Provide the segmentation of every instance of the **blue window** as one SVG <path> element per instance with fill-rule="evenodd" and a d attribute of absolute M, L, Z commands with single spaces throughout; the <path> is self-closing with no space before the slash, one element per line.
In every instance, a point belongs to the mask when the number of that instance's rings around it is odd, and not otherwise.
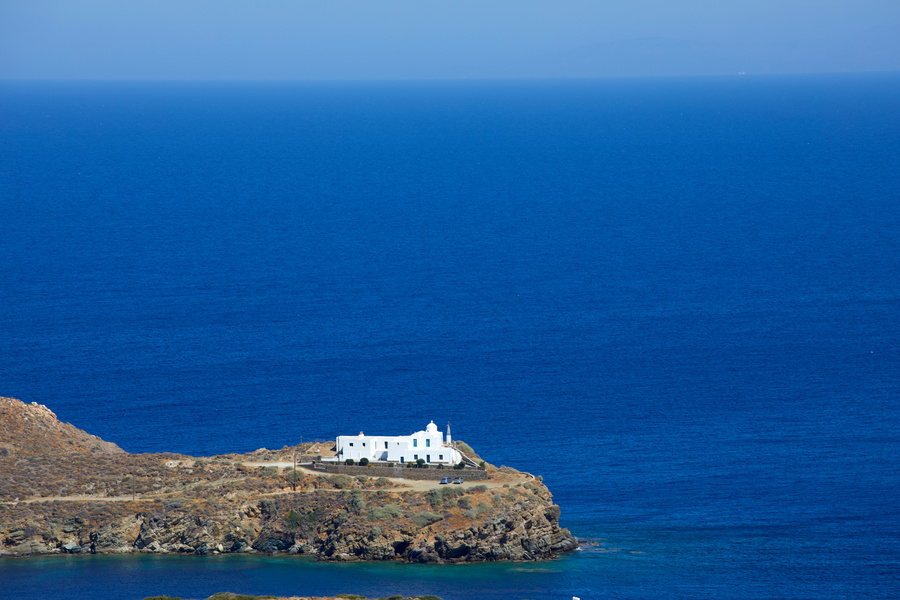
<path fill-rule="evenodd" d="M 413 442 L 413 446 L 416 447 L 417 447 L 417 439 L 414 439 Z"/>
<path fill-rule="evenodd" d="M 430 447 L 430 441 L 431 441 L 430 439 L 426 439 L 426 447 Z"/>

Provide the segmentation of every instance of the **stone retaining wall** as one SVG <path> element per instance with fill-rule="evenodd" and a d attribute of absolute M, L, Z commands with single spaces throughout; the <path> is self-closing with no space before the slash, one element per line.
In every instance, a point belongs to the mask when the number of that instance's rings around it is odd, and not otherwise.
<path fill-rule="evenodd" d="M 362 475 L 373 477 L 384 477 L 401 478 L 413 480 L 433 480 L 438 481 L 443 477 L 461 477 L 467 481 L 477 481 L 486 480 L 490 478 L 486 471 L 478 469 L 456 469 L 416 468 L 348 465 L 322 462 L 316 462 L 309 466 L 315 470 L 333 474 Z"/>

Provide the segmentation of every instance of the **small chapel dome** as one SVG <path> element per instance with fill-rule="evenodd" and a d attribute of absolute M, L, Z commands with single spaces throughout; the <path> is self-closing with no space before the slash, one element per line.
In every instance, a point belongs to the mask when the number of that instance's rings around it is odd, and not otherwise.
<path fill-rule="evenodd" d="M 432 420 L 426 428 L 426 432 L 429 433 L 437 433 L 438 429 L 437 427 Z"/>

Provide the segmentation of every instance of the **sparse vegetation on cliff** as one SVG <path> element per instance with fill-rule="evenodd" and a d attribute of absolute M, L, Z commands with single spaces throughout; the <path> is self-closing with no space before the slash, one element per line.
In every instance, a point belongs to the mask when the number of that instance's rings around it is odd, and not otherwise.
<path fill-rule="evenodd" d="M 311 453 L 310 445 L 274 451 L 261 450 L 248 454 L 199 458 L 174 454 L 128 454 L 118 447 L 57 420 L 54 414 L 44 407 L 0 398 L 0 545 L 0 554 L 159 552 L 203 554 L 237 552 L 283 552 L 314 556 L 321 560 L 402 560 L 426 562 L 541 559 L 575 548 L 575 539 L 558 525 L 559 509 L 541 481 L 512 469 L 488 467 L 494 478 L 488 484 L 442 487 L 430 482 L 326 474 L 292 468 L 285 459 Z"/>

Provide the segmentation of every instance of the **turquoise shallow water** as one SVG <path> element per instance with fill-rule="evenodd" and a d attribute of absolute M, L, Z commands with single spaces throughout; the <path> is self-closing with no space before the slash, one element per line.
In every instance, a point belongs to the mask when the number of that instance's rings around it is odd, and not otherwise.
<path fill-rule="evenodd" d="M 889 75 L 552 82 L 277 84 L 4 83 L 0 88 L 0 394 L 46 404 L 63 419 L 134 452 L 171 451 L 200 454 L 251 450 L 356 432 L 396 434 L 444 422 L 490 461 L 542 474 L 562 509 L 562 524 L 597 546 L 551 563 L 440 568 L 403 565 L 315 565 L 286 558 L 70 557 L 0 561 L 0 596 L 136 598 L 158 593 L 200 597 L 225 589 L 259 593 L 436 593 L 446 598 L 892 598 L 900 595 L 900 402 L 900 168 L 900 78 Z"/>

